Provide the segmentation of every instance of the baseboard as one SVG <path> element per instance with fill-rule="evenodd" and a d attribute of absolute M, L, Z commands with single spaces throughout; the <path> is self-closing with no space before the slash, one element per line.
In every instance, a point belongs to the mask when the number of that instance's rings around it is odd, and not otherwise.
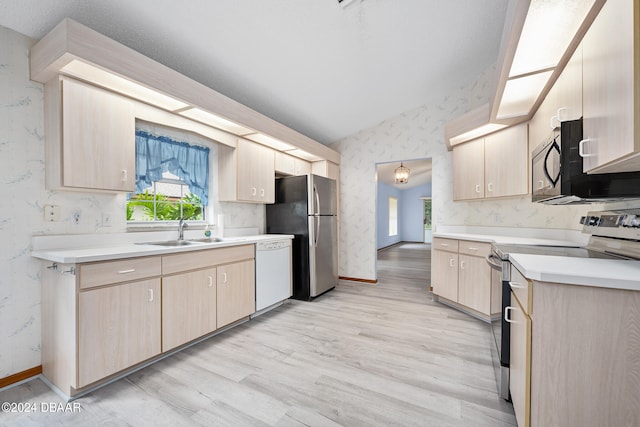
<path fill-rule="evenodd" d="M 356 278 L 349 277 L 339 276 L 340 281 L 341 280 L 359 282 L 363 283 L 376 284 L 377 282 L 377 280 L 366 279 Z"/>
<path fill-rule="evenodd" d="M 42 372 L 42 366 L 41 365 L 34 367 L 18 373 L 0 379 L 0 389 L 19 382 L 41 374 Z"/>

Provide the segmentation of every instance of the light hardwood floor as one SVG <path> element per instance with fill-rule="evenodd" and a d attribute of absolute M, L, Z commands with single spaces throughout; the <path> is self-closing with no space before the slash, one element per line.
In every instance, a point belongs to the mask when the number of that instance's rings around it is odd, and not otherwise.
<path fill-rule="evenodd" d="M 79 413 L 42 412 L 41 403 L 60 404 L 61 400 L 38 379 L 0 392 L 0 402 L 36 403 L 36 413 L 0 413 L 0 425 L 13 426 L 30 425 L 108 425 L 233 426 L 256 425 L 298 426 L 510 426 L 516 423 L 511 405 L 498 398 L 491 364 L 489 325 L 434 302 L 428 292 L 430 272 L 430 250 L 426 245 L 400 244 L 379 252 L 377 285 L 341 282 L 337 288 L 312 302 L 294 301 L 211 339 L 196 345 L 75 401 L 80 407 Z"/>

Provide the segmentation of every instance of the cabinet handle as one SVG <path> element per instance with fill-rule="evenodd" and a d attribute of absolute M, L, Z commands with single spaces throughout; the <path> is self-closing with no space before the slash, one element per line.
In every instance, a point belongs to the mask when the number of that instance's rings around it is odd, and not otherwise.
<path fill-rule="evenodd" d="M 251 191 L 252 196 L 256 196 L 257 194 L 257 190 L 254 186 L 253 188 L 252 186 Z"/>
<path fill-rule="evenodd" d="M 208 287 L 212 287 L 213 285 L 213 278 L 212 276 L 208 276 Z"/>
<path fill-rule="evenodd" d="M 480 192 L 480 186 L 479 184 L 475 186 L 475 192 L 479 194 Z"/>
<path fill-rule="evenodd" d="M 524 285 L 518 282 L 509 281 L 509 284 L 511 288 L 520 289 L 526 289 L 527 287 L 527 285 L 525 283 Z"/>
<path fill-rule="evenodd" d="M 129 269 L 125 270 L 122 270 L 118 271 L 118 274 L 125 274 L 132 273 L 136 271 L 135 269 Z"/>
<path fill-rule="evenodd" d="M 508 322 L 509 323 L 517 323 L 516 321 L 512 320 L 513 319 L 509 316 L 509 312 L 514 309 L 515 309 L 515 307 L 507 306 L 506 308 L 505 306 L 504 316 L 504 320 Z"/>
<path fill-rule="evenodd" d="M 451 258 L 449 263 L 450 267 L 455 267 L 455 259 Z"/>
<path fill-rule="evenodd" d="M 460 269 L 464 269 L 465 267 L 464 268 L 465 264 L 465 261 L 461 261 L 460 264 Z"/>
<path fill-rule="evenodd" d="M 227 274 L 225 271 L 223 274 L 223 283 L 227 283 Z"/>
<path fill-rule="evenodd" d="M 441 243 L 440 246 L 447 247 L 449 246 L 449 244 L 443 243 Z"/>
<path fill-rule="evenodd" d="M 468 247 L 468 250 L 475 251 L 479 250 L 479 248 L 475 247 Z"/>
<path fill-rule="evenodd" d="M 579 155 L 584 158 L 585 157 L 591 157 L 596 155 L 596 153 L 587 153 L 585 150 L 584 145 L 587 143 L 593 141 L 590 139 L 584 139 L 579 142 Z"/>
<path fill-rule="evenodd" d="M 492 183 L 488 183 L 487 186 L 487 190 L 490 192 L 494 191 L 493 190 L 493 185 Z"/>
<path fill-rule="evenodd" d="M 262 189 L 260 191 L 260 197 L 264 197 L 265 195 L 265 191 L 266 190 Z"/>
<path fill-rule="evenodd" d="M 149 300 L 147 301 L 152 302 L 154 301 L 154 294 L 153 289 L 148 289 L 149 293 Z"/>
<path fill-rule="evenodd" d="M 121 176 L 122 176 L 121 178 L 122 182 L 126 182 L 128 177 L 128 174 L 126 169 L 123 169 L 122 172 Z"/>

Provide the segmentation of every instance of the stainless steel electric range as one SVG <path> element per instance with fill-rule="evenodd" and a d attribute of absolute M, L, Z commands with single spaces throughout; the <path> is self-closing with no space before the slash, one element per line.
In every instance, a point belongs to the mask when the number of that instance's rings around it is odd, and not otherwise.
<path fill-rule="evenodd" d="M 502 315 L 498 318 L 494 319 L 491 326 L 495 344 L 492 349 L 493 361 L 499 395 L 506 400 L 510 400 L 509 392 L 510 332 L 510 325 L 505 319 L 505 309 L 510 303 L 510 267 L 509 254 L 518 254 L 548 255 L 570 257 L 610 259 L 640 259 L 640 209 L 611 211 L 591 212 L 579 220 L 583 227 L 582 232 L 591 235 L 588 243 L 585 247 L 547 246 L 503 244 L 492 244 L 492 252 L 487 258 L 487 262 L 492 266 L 492 289 L 502 289 Z"/>

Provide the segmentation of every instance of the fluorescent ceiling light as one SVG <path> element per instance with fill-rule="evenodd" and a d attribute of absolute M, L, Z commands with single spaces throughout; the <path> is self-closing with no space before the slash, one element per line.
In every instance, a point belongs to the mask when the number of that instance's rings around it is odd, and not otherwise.
<path fill-rule="evenodd" d="M 253 141 L 267 146 L 279 151 L 283 151 L 292 150 L 296 148 L 289 144 L 275 138 L 259 133 L 252 133 L 254 134 L 245 135 L 244 137 Z"/>
<path fill-rule="evenodd" d="M 546 0 L 532 0 L 530 4 L 526 18 L 511 67 L 509 77 L 513 77 L 557 66 L 594 4 L 594 0 L 558 0 L 554 1 Z"/>
<path fill-rule="evenodd" d="M 188 107 L 188 104 L 124 78 L 82 61 L 75 59 L 59 70 L 64 74 L 89 82 L 141 101 L 161 108 L 167 110 L 172 111 Z"/>
<path fill-rule="evenodd" d="M 324 160 L 323 158 L 316 156 L 305 151 L 300 149 L 293 149 L 291 150 L 287 150 L 285 151 L 286 153 L 291 155 L 311 162 Z"/>
<path fill-rule="evenodd" d="M 480 137 L 497 131 L 503 129 L 508 126 L 501 124 L 489 123 L 454 137 L 450 138 L 449 142 L 452 146 L 460 143 L 475 139 Z"/>
<path fill-rule="evenodd" d="M 507 81 L 497 113 L 497 119 L 504 119 L 512 117 L 523 116 L 527 115 L 532 109 L 535 103 L 554 71 L 547 71 L 542 73 L 534 74 L 519 78 L 513 79 Z"/>
<path fill-rule="evenodd" d="M 198 121 L 202 123 L 240 136 L 255 133 L 255 131 L 208 112 L 197 108 L 190 108 L 177 113 L 181 115 Z"/>

